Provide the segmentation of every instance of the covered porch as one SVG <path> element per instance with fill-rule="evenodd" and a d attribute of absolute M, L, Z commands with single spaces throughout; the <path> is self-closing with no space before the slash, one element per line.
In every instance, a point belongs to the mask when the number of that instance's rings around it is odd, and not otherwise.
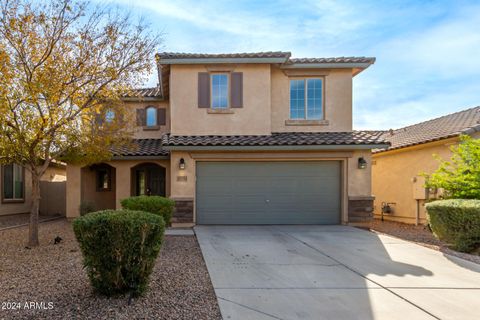
<path fill-rule="evenodd" d="M 170 196 L 170 161 L 167 159 L 154 159 L 125 160 L 115 160 L 87 166 L 67 165 L 67 217 L 76 217 L 80 215 L 80 208 L 85 206 L 95 211 L 109 209 L 117 209 L 121 208 L 120 200 L 131 196 L 148 195 Z"/>

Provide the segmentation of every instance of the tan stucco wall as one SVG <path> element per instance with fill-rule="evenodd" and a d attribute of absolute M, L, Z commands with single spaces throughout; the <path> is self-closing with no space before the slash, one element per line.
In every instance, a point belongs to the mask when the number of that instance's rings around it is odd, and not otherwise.
<path fill-rule="evenodd" d="M 371 155 L 369 150 L 361 151 L 343 150 L 345 151 L 307 152 L 244 152 L 240 153 L 228 152 L 195 152 L 173 151 L 171 155 L 171 197 L 174 199 L 195 199 L 196 177 L 195 167 L 197 161 L 301 161 L 310 160 L 314 161 L 331 160 L 341 160 L 344 167 L 343 183 L 343 212 L 342 216 L 345 223 L 347 221 L 348 199 L 349 196 L 371 196 Z M 358 169 L 358 158 L 363 156 L 367 160 L 368 164 L 367 169 Z M 185 170 L 180 170 L 177 165 L 182 157 L 186 163 Z"/>
<path fill-rule="evenodd" d="M 206 66 L 192 65 L 171 65 L 170 87 L 171 133 L 175 135 L 233 135 L 270 134 L 271 130 L 270 74 L 270 65 L 265 64 L 257 65 L 238 65 L 234 68 L 233 72 L 243 72 L 243 108 L 232 108 L 233 114 L 209 114 L 207 108 L 198 108 L 198 72 L 207 72 Z"/>
<path fill-rule="evenodd" d="M 285 125 L 285 120 L 290 119 L 290 87 L 289 80 L 297 78 L 305 78 L 305 76 L 295 77 L 288 77 L 279 67 L 272 67 L 271 72 L 272 89 L 271 93 L 272 109 L 271 120 L 272 132 L 312 132 L 327 131 L 331 132 L 352 131 L 352 73 L 350 69 L 343 70 L 339 69 L 330 70 L 325 76 L 309 76 L 314 78 L 319 77 L 324 79 L 324 118 L 328 121 L 328 125 L 305 126 L 299 126 Z"/>
<path fill-rule="evenodd" d="M 116 160 L 108 162 L 104 162 L 115 168 L 116 175 L 115 182 L 116 183 L 115 194 L 116 207 L 117 209 L 121 208 L 120 201 L 123 199 L 131 196 L 131 168 L 142 163 L 154 163 L 166 168 L 166 195 L 170 197 L 170 160 Z M 81 166 L 73 165 L 67 165 L 67 172 L 68 176 L 67 183 L 67 217 L 75 217 L 79 215 L 79 208 L 81 201 L 82 187 Z"/>
<path fill-rule="evenodd" d="M 348 196 L 372 196 L 372 185 L 371 181 L 372 167 L 371 154 L 370 150 L 360 151 L 354 151 L 352 158 L 348 158 Z M 367 162 L 367 167 L 364 169 L 358 169 L 358 158 L 363 157 Z"/>
<path fill-rule="evenodd" d="M 171 134 L 176 135 L 228 135 L 269 134 L 273 132 L 285 132 L 352 131 L 352 71 L 348 69 L 331 69 L 321 76 L 324 80 L 324 114 L 328 124 L 308 126 L 301 125 L 286 125 L 284 121 L 289 119 L 290 111 L 290 102 L 289 95 L 290 89 L 289 79 L 298 77 L 288 76 L 278 67 L 265 64 L 253 65 L 244 64 L 226 68 L 235 72 L 243 72 L 243 94 L 244 104 L 243 108 L 232 108 L 233 113 L 223 114 L 209 114 L 207 108 L 198 108 L 198 72 L 208 72 L 208 67 L 197 65 L 176 65 L 171 67 L 170 83 L 171 125 Z M 303 78 L 320 76 L 299 76 Z"/>
<path fill-rule="evenodd" d="M 457 139 L 448 139 L 438 142 L 436 142 L 413 147 L 375 154 L 372 156 L 375 163 L 372 167 L 372 192 L 375 196 L 375 217 L 379 218 L 381 214 L 381 208 L 382 202 L 391 203 L 396 203 L 393 207 L 395 212 L 392 214 L 385 214 L 383 219 L 415 224 L 417 203 L 414 197 L 414 178 L 421 180 L 418 175 L 424 172 L 429 174 L 438 168 L 438 163 L 433 156 L 435 153 L 444 159 L 450 158 L 451 154 L 450 147 L 456 143 Z M 424 201 L 421 201 L 419 214 L 421 223 L 425 222 L 426 213 L 424 205 Z"/>

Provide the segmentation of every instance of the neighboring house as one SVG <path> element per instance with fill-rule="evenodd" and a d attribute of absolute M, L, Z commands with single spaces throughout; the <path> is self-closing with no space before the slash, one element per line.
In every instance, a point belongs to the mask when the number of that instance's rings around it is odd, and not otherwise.
<path fill-rule="evenodd" d="M 391 143 L 391 147 L 380 150 L 374 150 L 372 167 L 373 191 L 375 198 L 375 218 L 381 218 L 383 209 L 383 219 L 409 223 L 425 223 L 426 213 L 424 205 L 426 200 L 437 197 L 436 190 L 428 190 L 424 188 L 425 180 L 421 173 L 431 173 L 438 168 L 439 163 L 433 156 L 437 155 L 444 159 L 449 159 L 451 155 L 450 147 L 459 143 L 459 135 L 464 134 L 469 135 L 475 138 L 480 138 L 480 107 L 476 107 L 407 127 L 389 131 L 384 134 L 383 138 Z"/>
<path fill-rule="evenodd" d="M 6 215 L 26 213 L 30 212 L 31 200 L 31 175 L 29 171 L 18 165 L 14 164 L 1 166 L 0 177 L 1 182 L 0 187 L 1 192 L 0 215 Z M 60 214 L 65 216 L 66 204 L 65 198 L 66 180 L 66 165 L 61 163 L 52 163 L 47 169 L 41 178 L 41 192 L 40 213 L 46 215 Z"/>
<path fill-rule="evenodd" d="M 202 54 L 158 53 L 159 87 L 139 90 L 126 98 L 136 116 L 135 148 L 127 147 L 114 151 L 115 155 L 111 161 L 88 167 L 67 165 L 67 216 L 78 216 L 80 203 L 91 203 L 96 209 L 119 208 L 121 199 L 134 195 L 150 194 L 168 196 L 177 201 L 173 221 L 201 224 L 334 224 L 365 221 L 372 217 L 373 201 L 371 194 L 371 149 L 388 146 L 380 136 L 382 132 L 352 131 L 352 78 L 373 64 L 376 59 L 363 57 L 291 59 L 289 51 L 239 54 Z"/>

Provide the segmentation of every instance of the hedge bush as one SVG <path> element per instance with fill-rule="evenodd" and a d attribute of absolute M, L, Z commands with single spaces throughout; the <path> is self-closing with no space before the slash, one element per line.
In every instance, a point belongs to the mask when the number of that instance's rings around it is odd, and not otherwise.
<path fill-rule="evenodd" d="M 93 203 L 89 202 L 82 201 L 79 207 L 79 211 L 81 216 L 85 215 L 92 212 L 96 211 Z"/>
<path fill-rule="evenodd" d="M 426 208 L 428 213 L 427 217 L 431 228 L 433 232 L 439 239 L 452 245 L 453 249 L 463 252 L 470 252 L 480 247 L 480 200 L 473 200 L 452 199 L 436 201 L 426 204 Z"/>
<path fill-rule="evenodd" d="M 85 267 L 92 285 L 97 292 L 110 296 L 129 292 L 135 297 L 145 292 L 148 284 L 148 280 L 153 268 L 162 243 L 165 225 L 162 217 L 147 212 L 127 210 L 107 210 L 90 213 L 74 220 L 73 228 L 83 254 Z"/>
<path fill-rule="evenodd" d="M 148 212 L 162 216 L 167 226 L 170 226 L 172 216 L 175 204 L 173 200 L 163 197 L 159 196 L 134 196 L 136 197 L 131 197 L 121 200 L 121 204 L 124 209 L 134 210 L 138 210 Z"/>

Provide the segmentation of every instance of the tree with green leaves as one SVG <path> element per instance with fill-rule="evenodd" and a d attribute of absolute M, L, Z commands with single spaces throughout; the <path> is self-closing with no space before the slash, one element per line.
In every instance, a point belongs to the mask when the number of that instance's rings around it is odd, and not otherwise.
<path fill-rule="evenodd" d="M 54 0 L 37 2 L 25 0 L 0 0 L 0 164 L 19 164 L 31 173 L 32 194 L 28 246 L 38 246 L 38 221 L 40 194 L 40 178 L 52 162 L 65 160 L 88 164 L 108 160 L 111 156 L 109 149 L 117 144 L 124 143 L 132 136 L 127 126 L 129 113 L 122 101 L 122 93 L 144 82 L 152 66 L 153 56 L 161 40 L 160 35 L 152 33 L 142 22 L 135 23 L 129 14 L 123 14 L 111 6 L 91 7 L 88 3 L 71 0 Z"/>
<path fill-rule="evenodd" d="M 440 188 L 444 190 L 444 198 L 472 199 L 480 199 L 480 139 L 474 139 L 466 135 L 461 135 L 459 144 L 451 147 L 452 155 L 450 160 L 445 161 L 437 157 L 440 164 L 438 169 L 432 174 L 427 176 L 427 187 L 432 188 Z"/>

